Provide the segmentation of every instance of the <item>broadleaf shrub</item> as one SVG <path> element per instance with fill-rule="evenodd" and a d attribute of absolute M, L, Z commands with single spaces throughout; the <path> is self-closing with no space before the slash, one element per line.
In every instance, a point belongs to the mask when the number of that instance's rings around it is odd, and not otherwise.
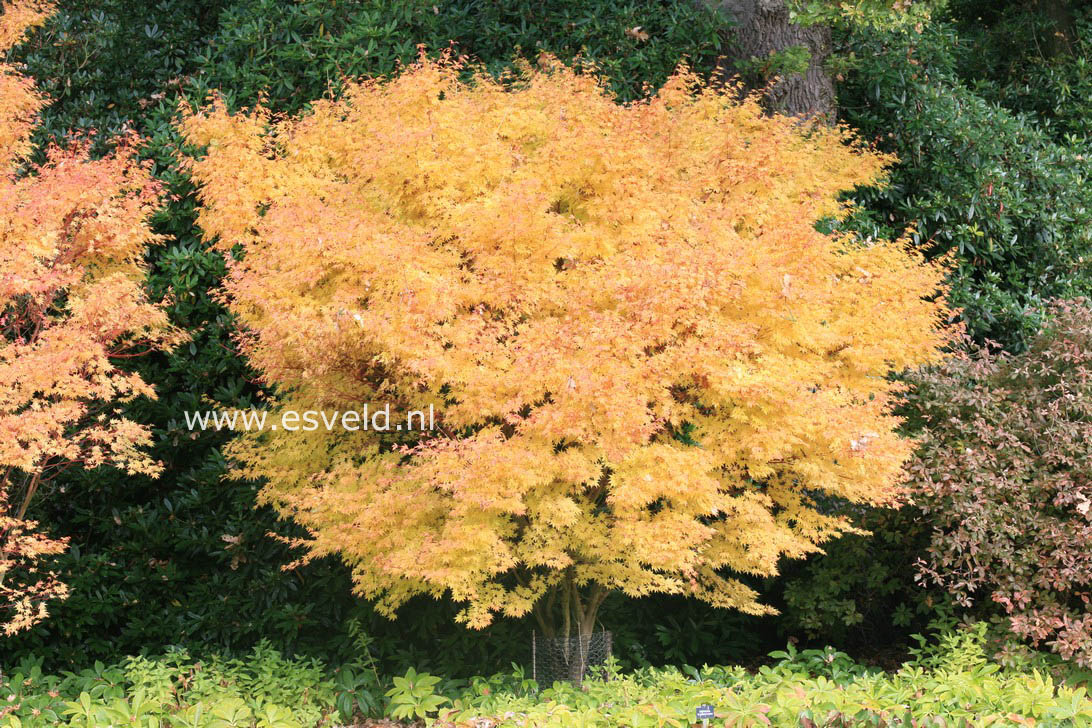
<path fill-rule="evenodd" d="M 924 552 L 930 537 L 928 524 L 914 507 L 905 505 L 898 508 L 852 508 L 853 519 L 868 534 L 850 534 L 828 545 L 823 552 L 798 565 L 787 567 L 778 585 L 781 592 L 781 616 L 776 623 L 784 635 L 812 642 L 821 640 L 833 643 L 848 651 L 863 651 L 877 659 L 888 659 L 902 655 L 910 635 L 925 628 L 949 609 L 942 589 L 927 589 L 915 580 L 912 566 Z"/>
<path fill-rule="evenodd" d="M 40 88 L 51 102 L 42 112 L 42 122 L 35 135 L 38 142 L 57 139 L 75 131 L 97 133 L 104 141 L 128 128 L 148 132 L 145 119 L 165 98 L 176 93 L 198 66 L 200 49 L 206 44 L 217 25 L 220 10 L 226 5 L 225 0 L 93 0 L 75 3 L 60 3 L 48 20 L 13 52 L 13 59 L 25 66 L 26 72 L 39 80 Z"/>
<path fill-rule="evenodd" d="M 913 498 L 932 527 L 931 545 L 920 571 L 924 579 L 944 586 L 966 606 L 980 599 L 995 603 L 1013 634 L 1086 666 L 1092 665 L 1092 464 L 1092 311 L 1085 300 L 1053 304 L 1049 321 L 1025 352 L 1014 355 L 979 347 L 936 368 L 928 368 L 913 374 L 906 416 L 922 430 L 920 447 L 908 468 Z"/>
<path fill-rule="evenodd" d="M 544 51 L 569 63 L 578 56 L 594 64 L 618 97 L 629 101 L 661 86 L 684 58 L 697 72 L 712 72 L 723 42 L 722 32 L 728 27 L 728 18 L 703 3 L 662 0 L 619 2 L 572 0 L 505 0 L 483 3 L 472 0 L 371 0 L 363 2 L 236 0 L 222 14 L 218 31 L 201 58 L 201 74 L 232 103 L 251 104 L 263 93 L 270 108 L 293 112 L 339 85 L 343 77 L 384 76 L 415 60 L 420 46 L 434 55 L 450 47 L 497 74 L 518 58 L 533 60 Z"/>
<path fill-rule="evenodd" d="M 1080 295 L 1092 286 L 1092 186 L 1081 148 L 1058 143 L 1034 118 L 1019 114 L 981 96 L 963 82 L 957 72 L 962 63 L 959 38 L 949 25 L 938 23 L 924 27 L 920 33 L 911 29 L 853 34 L 844 46 L 855 58 L 855 68 L 841 88 L 839 98 L 845 121 L 901 160 L 891 170 L 889 186 L 860 189 L 853 196 L 862 210 L 847 224 L 865 235 L 886 236 L 912 226 L 915 245 L 931 256 L 951 255 L 956 263 L 950 278 L 952 302 L 976 339 L 990 338 L 1013 350 L 1021 348 L 1038 327 L 1046 301 Z"/>
<path fill-rule="evenodd" d="M 1042 12 L 1040 3 L 985 0 L 958 0 L 949 8 L 959 31 L 961 59 L 957 73 L 979 94 L 1015 111 L 1032 114 L 1056 140 L 1067 144 L 1092 142 L 1092 10 L 1084 3 L 1068 1 L 1058 5 L 1069 5 L 1063 19 Z"/>

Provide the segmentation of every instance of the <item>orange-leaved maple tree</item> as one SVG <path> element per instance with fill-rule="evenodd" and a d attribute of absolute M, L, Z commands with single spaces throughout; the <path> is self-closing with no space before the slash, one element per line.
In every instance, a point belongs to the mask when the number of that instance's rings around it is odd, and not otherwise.
<path fill-rule="evenodd" d="M 42 556 L 61 552 L 65 544 L 36 531 L 36 523 L 26 519 L 28 505 L 43 483 L 68 467 L 114 465 L 129 473 L 157 474 L 159 467 L 140 449 L 151 441 L 148 429 L 118 414 L 117 405 L 136 396 L 155 396 L 151 388 L 136 375 L 119 370 L 116 359 L 175 344 L 180 336 L 168 325 L 164 311 L 147 299 L 143 289 L 145 247 L 156 239 L 147 221 L 160 199 L 160 187 L 133 155 L 131 139 L 104 159 L 91 160 L 87 142 L 48 150 L 44 164 L 30 164 L 31 134 L 43 100 L 31 82 L 10 65 L 0 64 L 0 631 L 11 635 L 46 616 L 46 601 L 66 596 L 67 588 L 38 564 Z M 42 21 L 51 9 L 42 3 L 22 2 L 0 5 L 0 55 L 20 40 L 26 29 Z"/>
<path fill-rule="evenodd" d="M 847 131 L 763 115 L 758 105 L 681 70 L 653 98 L 621 106 L 592 78 L 547 60 L 499 82 L 446 61 L 420 61 L 393 79 L 358 82 L 299 118 L 278 119 L 262 108 L 233 113 L 218 100 L 183 121 L 188 141 L 207 150 L 188 164 L 201 189 L 200 225 L 235 254 L 223 293 L 245 328 L 243 350 L 278 393 L 275 412 L 390 407 L 390 430 L 364 429 L 355 417 L 317 426 L 252 432 L 231 446 L 241 474 L 265 481 L 261 497 L 309 529 L 307 558 L 337 553 L 352 567 L 357 590 L 389 614 L 415 594 L 448 595 L 465 606 L 459 619 L 479 628 L 498 615 L 535 615 L 546 632 L 592 632 L 598 607 L 609 592 L 685 594 L 751 613 L 771 612 L 738 575 L 773 575 L 781 557 L 802 557 L 852 525 L 817 508 L 818 498 L 882 504 L 892 498 L 911 444 L 895 435 L 890 371 L 934 360 L 947 338 L 945 305 L 937 299 L 944 273 L 899 242 L 861 241 L 817 231 L 816 221 L 846 213 L 838 192 L 879 179 L 890 160 L 857 144 Z M 433 412 L 435 428 L 425 433 L 394 429 L 414 411 Z"/>

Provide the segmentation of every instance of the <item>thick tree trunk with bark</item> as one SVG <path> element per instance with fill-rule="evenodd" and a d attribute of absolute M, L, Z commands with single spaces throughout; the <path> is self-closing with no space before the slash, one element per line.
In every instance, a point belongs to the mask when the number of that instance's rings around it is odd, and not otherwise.
<path fill-rule="evenodd" d="M 824 66 L 831 52 L 831 33 L 828 27 L 821 25 L 802 26 L 791 22 L 786 0 L 710 0 L 717 3 L 736 23 L 734 36 L 727 44 L 721 70 L 729 76 L 741 75 L 741 71 L 752 65 L 753 59 L 768 59 L 771 54 L 802 46 L 807 49 L 811 57 L 806 74 L 795 73 L 785 76 L 768 88 L 766 96 L 769 111 L 810 118 L 820 117 L 833 122 L 836 115 L 836 103 L 833 83 Z"/>

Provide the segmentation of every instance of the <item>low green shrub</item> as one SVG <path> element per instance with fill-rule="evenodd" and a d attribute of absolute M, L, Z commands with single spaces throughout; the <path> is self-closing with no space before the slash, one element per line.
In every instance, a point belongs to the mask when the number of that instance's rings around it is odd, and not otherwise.
<path fill-rule="evenodd" d="M 924 589 L 916 579 L 912 565 L 924 554 L 931 534 L 919 511 L 908 505 L 898 509 L 839 504 L 837 512 L 847 515 L 869 534 L 849 534 L 825 545 L 823 552 L 797 564 L 787 565 L 780 580 L 781 594 L 779 625 L 786 636 L 810 641 L 823 640 L 835 643 L 856 654 L 866 653 L 873 658 L 903 658 L 910 634 L 923 630 L 947 608 L 942 589 Z M 891 655 L 880 654 L 881 646 L 891 651 Z"/>
<path fill-rule="evenodd" d="M 498 726 L 630 726 L 634 728 L 691 724 L 698 704 L 714 705 L 718 723 L 736 726 L 860 726 L 1032 725 L 1086 725 L 1092 722 L 1092 703 L 1083 688 L 1061 684 L 1044 672 L 1023 673 L 1004 670 L 986 658 L 984 625 L 944 636 L 939 649 L 921 649 L 916 659 L 892 674 L 863 667 L 833 649 L 773 653 L 778 662 L 751 672 L 739 667 L 647 669 L 622 676 L 609 670 L 602 677 L 585 681 L 580 687 L 559 683 L 536 694 L 531 690 L 495 692 L 482 684 L 454 698 L 451 706 L 435 710 L 438 718 L 462 725 L 481 717 L 493 718 Z"/>
<path fill-rule="evenodd" d="M 264 728 L 292 728 L 328 724 L 337 713 L 339 697 L 346 689 L 316 660 L 287 660 L 263 642 L 244 660 L 223 660 L 195 661 L 181 649 L 155 659 L 133 656 L 112 667 L 97 661 L 91 669 L 46 676 L 34 660 L 25 660 L 0 679 L 0 725 L 15 728 L 54 725 L 82 726 L 128 725 L 143 728 L 164 726 L 222 728 L 233 726 L 260 726 Z"/>
<path fill-rule="evenodd" d="M 363 643 L 360 661 L 331 672 L 316 660 L 289 660 L 262 643 L 246 658 L 197 661 L 181 650 L 156 658 L 132 657 L 113 667 L 100 664 L 77 673 L 43 674 L 39 664 L 27 659 L 0 678 L 0 728 L 35 728 L 49 725 L 90 726 L 127 725 L 142 728 L 227 728 L 234 726 L 273 728 L 338 725 L 382 715 L 440 726 L 544 726 L 656 728 L 691 724 L 697 705 L 712 704 L 716 712 L 715 724 L 738 726 L 885 726 L 889 727 L 973 725 L 1012 726 L 1092 725 L 1092 702 L 1075 683 L 1088 675 L 1052 675 L 1049 657 L 1015 670 L 989 661 L 985 624 L 966 625 L 914 650 L 914 659 L 892 674 L 860 665 L 834 649 L 796 651 L 793 647 L 771 654 L 773 662 L 752 672 L 741 667 L 644 668 L 624 675 L 613 661 L 578 686 L 562 683 L 540 687 L 517 667 L 513 673 L 455 681 L 412 670 L 389 681 L 380 679 Z"/>

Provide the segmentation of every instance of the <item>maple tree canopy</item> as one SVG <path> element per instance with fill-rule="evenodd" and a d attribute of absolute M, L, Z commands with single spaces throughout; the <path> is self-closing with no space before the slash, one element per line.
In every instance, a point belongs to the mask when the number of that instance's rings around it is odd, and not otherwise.
<path fill-rule="evenodd" d="M 337 553 L 353 567 L 358 591 L 389 612 L 415 594 L 449 595 L 466 606 L 460 619 L 482 627 L 497 613 L 516 616 L 560 606 L 584 631 L 606 592 L 686 594 L 753 613 L 769 612 L 755 592 L 727 572 L 770 575 L 781 557 L 801 557 L 851 525 L 816 508 L 815 496 L 881 504 L 892 497 L 911 445 L 894 433 L 889 372 L 937 359 L 949 313 L 936 296 L 944 273 L 899 242 L 859 242 L 816 231 L 817 220 L 845 214 L 838 192 L 879 179 L 890 159 L 866 150 L 845 131 L 764 115 L 754 100 L 737 100 L 734 88 L 709 88 L 683 68 L 652 98 L 620 106 L 589 76 L 547 59 L 500 82 L 447 61 L 420 61 L 393 79 L 350 83 L 341 99 L 317 101 L 304 117 L 278 120 L 261 108 L 231 114 L 222 101 L 188 114 L 182 125 L 189 142 L 208 151 L 188 165 L 201 190 L 200 226 L 225 250 L 236 250 L 223 293 L 246 330 L 243 350 L 278 392 L 277 410 L 345 410 L 390 403 L 392 424 L 432 405 L 438 428 L 425 435 L 370 430 L 249 433 L 232 445 L 242 475 L 266 480 L 261 497 L 310 529 L 309 556 Z"/>
<path fill-rule="evenodd" d="M 67 592 L 52 576 L 38 573 L 34 564 L 39 556 L 59 552 L 64 545 L 35 532 L 35 523 L 24 519 L 28 504 L 42 481 L 71 466 L 113 465 L 131 473 L 157 474 L 160 468 L 141 449 L 151 441 L 148 428 L 120 415 L 115 405 L 138 396 L 154 396 L 154 392 L 138 375 L 120 370 L 113 359 L 172 346 L 183 337 L 169 326 L 164 311 L 147 299 L 143 286 L 146 272 L 143 257 L 147 245 L 157 240 L 146 220 L 160 201 L 160 186 L 134 157 L 132 140 L 122 140 L 118 152 L 92 161 L 86 140 L 65 149 L 50 147 L 43 165 L 30 164 L 31 136 L 42 101 L 32 82 L 7 64 L 0 63 L 0 629 L 9 634 L 28 627 L 46 615 L 45 601 Z M 45 3 L 0 4 L 0 55 L 21 39 L 27 28 L 42 22 L 51 10 Z"/>

